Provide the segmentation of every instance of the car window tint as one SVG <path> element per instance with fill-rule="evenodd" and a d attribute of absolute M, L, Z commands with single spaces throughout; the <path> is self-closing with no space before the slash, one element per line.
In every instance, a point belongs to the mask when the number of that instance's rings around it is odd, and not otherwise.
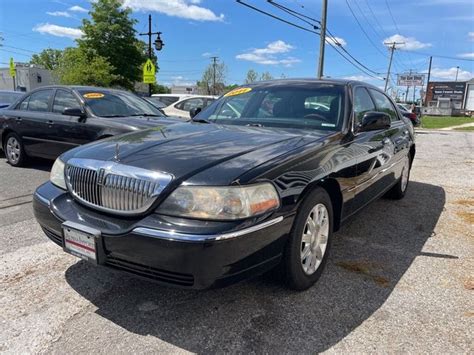
<path fill-rule="evenodd" d="M 375 90 L 371 89 L 370 90 L 370 91 L 374 100 L 378 111 L 383 112 L 384 112 L 390 115 L 392 121 L 400 120 L 397 113 L 396 110 L 387 96 Z"/>
<path fill-rule="evenodd" d="M 64 90 L 58 90 L 56 93 L 53 104 L 53 112 L 57 113 L 61 113 L 67 108 L 75 108 L 80 107 L 79 103 L 72 93 Z"/>
<path fill-rule="evenodd" d="M 42 90 L 31 94 L 29 101 L 27 110 L 30 111 L 42 112 L 46 112 L 48 111 L 48 107 L 49 101 L 53 93 L 53 90 Z"/>
<path fill-rule="evenodd" d="M 376 109 L 374 104 L 369 94 L 365 88 L 359 87 L 355 89 L 354 98 L 354 109 L 355 125 L 360 124 L 363 117 L 366 112 L 371 111 L 375 111 Z"/>
<path fill-rule="evenodd" d="M 184 111 L 189 112 L 191 109 L 199 107 L 203 108 L 204 106 L 204 100 L 200 98 L 196 98 L 194 99 L 190 99 L 182 101 L 178 106 L 177 104 L 177 108 Z"/>
<path fill-rule="evenodd" d="M 179 99 L 178 97 L 174 97 L 169 96 L 165 97 L 156 97 L 167 106 L 168 106 L 178 101 Z"/>
<path fill-rule="evenodd" d="M 233 119 L 240 118 L 244 109 L 245 105 L 247 101 L 247 94 L 242 94 L 244 95 L 234 96 L 229 98 L 220 108 L 215 117 L 217 119 Z"/>
<path fill-rule="evenodd" d="M 30 96 L 28 96 L 24 99 L 23 99 L 19 105 L 17 105 L 16 109 L 19 110 L 27 110 L 28 106 L 28 101 L 29 103 Z"/>

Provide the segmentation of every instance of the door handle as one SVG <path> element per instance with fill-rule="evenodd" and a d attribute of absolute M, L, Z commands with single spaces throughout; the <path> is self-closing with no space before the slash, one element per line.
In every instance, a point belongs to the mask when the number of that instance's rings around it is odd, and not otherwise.
<path fill-rule="evenodd" d="M 48 125 L 53 125 L 54 123 L 54 121 L 50 120 L 47 121 Z"/>
<path fill-rule="evenodd" d="M 16 120 L 16 122 L 21 122 L 22 120 L 22 118 L 21 117 L 17 117 Z"/>
<path fill-rule="evenodd" d="M 386 137 L 382 140 L 382 145 L 386 145 L 390 143 L 390 139 Z"/>

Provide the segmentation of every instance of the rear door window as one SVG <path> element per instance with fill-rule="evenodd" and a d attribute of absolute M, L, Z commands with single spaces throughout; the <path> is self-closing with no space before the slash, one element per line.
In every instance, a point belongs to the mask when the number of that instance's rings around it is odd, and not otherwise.
<path fill-rule="evenodd" d="M 365 113 L 377 110 L 372 99 L 366 89 L 362 87 L 355 88 L 354 99 L 354 109 L 355 124 L 356 126 L 360 124 Z"/>
<path fill-rule="evenodd" d="M 52 88 L 48 90 L 42 90 L 34 93 L 30 95 L 27 111 L 43 112 L 48 112 L 49 106 L 49 102 L 51 98 L 53 93 L 53 92 Z"/>

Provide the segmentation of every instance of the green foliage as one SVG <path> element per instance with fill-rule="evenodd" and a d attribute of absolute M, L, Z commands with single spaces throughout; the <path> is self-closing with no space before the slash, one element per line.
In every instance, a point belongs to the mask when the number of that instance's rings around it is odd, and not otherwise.
<path fill-rule="evenodd" d="M 421 120 L 421 127 L 429 129 L 435 129 L 455 126 L 464 124 L 469 123 L 474 123 L 474 118 L 468 117 L 463 117 L 441 116 L 423 116 Z"/>
<path fill-rule="evenodd" d="M 151 84 L 152 88 L 152 94 L 167 94 L 171 93 L 171 89 L 163 85 L 157 84 Z"/>
<path fill-rule="evenodd" d="M 58 69 L 58 68 L 63 52 L 62 50 L 47 48 L 49 49 L 45 49 L 38 54 L 34 54 L 30 60 L 30 64 L 33 64 L 41 66 L 49 70 L 54 70 Z"/>
<path fill-rule="evenodd" d="M 267 71 L 268 72 L 263 72 L 261 75 L 260 79 L 261 81 L 272 80 L 273 78 L 273 76 Z"/>
<path fill-rule="evenodd" d="M 145 50 L 146 46 L 143 42 L 136 39 L 136 32 L 133 26 L 138 22 L 130 17 L 131 10 L 122 8 L 120 0 L 99 0 L 92 3 L 91 20 L 84 19 L 81 29 L 84 33 L 81 39 L 76 40 L 80 49 L 89 54 L 91 50 L 100 57 L 104 58 L 112 67 L 113 80 L 111 81 L 111 85 L 123 87 L 132 90 L 134 86 L 134 82 L 141 81 L 141 68 L 147 57 Z M 103 60 L 98 59 L 97 64 Z"/>
<path fill-rule="evenodd" d="M 80 48 L 66 48 L 63 53 L 57 71 L 60 83 L 67 85 L 86 85 L 108 87 L 113 86 L 117 79 L 117 78 L 113 73 L 115 69 L 107 60 L 106 58 L 99 56 L 92 51 L 86 51 Z"/>
<path fill-rule="evenodd" d="M 231 84 L 233 85 L 229 85 L 225 87 L 224 93 L 230 92 L 230 91 L 235 89 L 239 87 L 241 85 L 235 84 Z"/>
<path fill-rule="evenodd" d="M 213 86 L 214 76 L 214 66 L 211 64 L 207 67 L 203 74 L 201 81 L 198 82 L 198 87 L 201 94 L 212 95 L 219 95 L 223 93 L 225 88 L 225 83 L 227 72 L 227 68 L 224 62 L 216 63 L 215 70 L 215 79 L 216 83 L 215 87 Z"/>

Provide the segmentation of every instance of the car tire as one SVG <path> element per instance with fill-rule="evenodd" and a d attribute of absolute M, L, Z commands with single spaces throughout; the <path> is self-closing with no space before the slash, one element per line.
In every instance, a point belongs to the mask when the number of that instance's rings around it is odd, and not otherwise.
<path fill-rule="evenodd" d="M 405 195 L 408 187 L 411 167 L 411 158 L 407 155 L 404 159 L 402 171 L 401 175 L 399 179 L 395 185 L 390 189 L 386 195 L 389 198 L 393 199 L 398 200 L 402 199 Z"/>
<path fill-rule="evenodd" d="M 331 200 L 327 192 L 322 188 L 318 187 L 312 191 L 303 201 L 298 210 L 284 255 L 283 264 L 284 273 L 287 284 L 291 289 L 298 290 L 305 290 L 312 286 L 321 276 L 328 258 L 332 241 L 333 221 L 333 210 Z"/>
<path fill-rule="evenodd" d="M 25 164 L 27 157 L 25 152 L 24 145 L 21 139 L 17 134 L 12 132 L 7 135 L 4 142 L 4 152 L 7 159 L 10 165 L 17 167 L 23 166 Z"/>

